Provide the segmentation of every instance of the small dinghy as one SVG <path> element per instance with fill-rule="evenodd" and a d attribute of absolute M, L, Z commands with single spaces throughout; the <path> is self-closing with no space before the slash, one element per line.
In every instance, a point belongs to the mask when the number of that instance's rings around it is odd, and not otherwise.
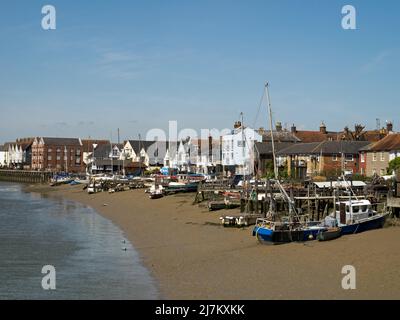
<path fill-rule="evenodd" d="M 333 227 L 335 228 L 330 228 L 317 234 L 317 240 L 322 241 L 327 241 L 335 239 L 340 237 L 341 235 L 341 228 L 337 227 Z"/>
<path fill-rule="evenodd" d="M 164 196 L 162 192 L 157 192 L 157 191 L 155 192 L 150 192 L 149 198 L 152 199 L 158 199 L 163 197 Z"/>

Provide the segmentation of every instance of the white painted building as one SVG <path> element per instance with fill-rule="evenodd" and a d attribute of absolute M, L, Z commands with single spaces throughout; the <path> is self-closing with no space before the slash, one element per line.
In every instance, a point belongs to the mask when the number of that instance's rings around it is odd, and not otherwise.
<path fill-rule="evenodd" d="M 216 171 L 218 165 L 221 165 L 221 146 L 220 139 L 214 139 L 210 137 L 209 139 L 192 139 L 190 147 L 190 162 L 196 173 L 202 173 L 206 174 L 211 173 Z"/>
<path fill-rule="evenodd" d="M 122 150 L 120 159 L 123 160 L 129 160 L 133 162 L 140 162 L 146 165 L 147 166 L 151 165 L 150 161 L 150 157 L 151 158 L 147 152 L 151 145 L 152 147 L 152 145 L 156 142 L 152 141 L 130 140 L 129 140 L 124 143 L 124 146 Z"/>
<path fill-rule="evenodd" d="M 232 130 L 231 134 L 223 135 L 222 138 L 222 164 L 225 170 L 234 168 L 236 174 L 253 174 L 254 170 L 254 159 L 255 161 L 254 142 L 262 142 L 262 136 L 254 130 L 250 128 L 243 128 L 240 126 Z"/>
<path fill-rule="evenodd" d="M 6 159 L 6 153 L 8 153 L 8 149 L 6 152 L 5 147 L 4 145 L 0 145 L 0 168 L 2 167 L 6 167 L 7 164 Z"/>

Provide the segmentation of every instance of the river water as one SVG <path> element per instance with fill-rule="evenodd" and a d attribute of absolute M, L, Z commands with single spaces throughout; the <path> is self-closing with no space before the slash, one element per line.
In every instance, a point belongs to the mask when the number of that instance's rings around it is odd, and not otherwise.
<path fill-rule="evenodd" d="M 132 246 L 124 237 L 120 229 L 89 207 L 63 199 L 33 193 L 25 192 L 21 184 L 0 182 L 0 299 L 157 299 L 158 295 L 155 283 L 148 272 L 141 263 L 138 254 Z M 53 266 L 55 270 L 55 290 L 43 290 L 42 280 L 46 273 L 42 274 L 42 268 L 47 265 Z"/>

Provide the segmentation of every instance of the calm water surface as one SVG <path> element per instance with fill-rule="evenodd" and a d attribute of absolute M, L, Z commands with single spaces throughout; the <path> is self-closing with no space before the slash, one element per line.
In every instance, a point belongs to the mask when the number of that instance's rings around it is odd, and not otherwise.
<path fill-rule="evenodd" d="M 18 184 L 0 182 L 0 299 L 157 299 L 158 295 L 155 283 L 141 263 L 137 253 L 118 228 L 109 221 L 98 214 L 92 209 L 83 205 L 62 199 L 52 198 L 34 193 L 24 192 L 22 186 Z M 43 290 L 41 283 L 44 276 L 41 272 L 44 265 L 53 265 L 56 270 L 56 290 Z"/>

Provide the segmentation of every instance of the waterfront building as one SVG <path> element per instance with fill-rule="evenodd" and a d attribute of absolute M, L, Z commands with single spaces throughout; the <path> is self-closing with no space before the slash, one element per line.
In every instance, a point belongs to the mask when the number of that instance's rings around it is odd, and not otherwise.
<path fill-rule="evenodd" d="M 142 163 L 147 166 L 151 165 L 150 164 L 150 157 L 147 151 L 151 145 L 152 145 L 156 142 L 155 141 L 133 140 L 128 140 L 124 142 L 124 143 L 122 151 L 121 160 L 123 159 L 128 161 Z"/>
<path fill-rule="evenodd" d="M 234 128 L 230 134 L 223 135 L 221 139 L 222 141 L 222 162 L 223 170 L 232 174 L 239 174 L 246 175 L 253 174 L 254 170 L 255 153 L 254 150 L 254 142 L 262 142 L 262 137 L 256 130 L 242 126 L 241 122 L 239 121 L 234 124 Z"/>
<path fill-rule="evenodd" d="M 83 160 L 82 143 L 79 138 L 63 138 L 39 137 L 34 139 L 32 146 L 32 170 L 58 171 L 75 172 L 83 172 L 83 165 L 82 167 Z"/>
<path fill-rule="evenodd" d="M 83 139 L 81 140 L 82 144 L 82 152 L 83 156 L 82 163 L 83 161 L 83 166 L 87 166 L 92 160 L 92 156 L 95 149 L 100 146 L 110 144 L 110 140 L 89 139 L 91 138 L 87 139 Z"/>
<path fill-rule="evenodd" d="M 0 145 L 0 168 L 2 168 L 6 166 L 6 151 L 4 145 Z"/>

